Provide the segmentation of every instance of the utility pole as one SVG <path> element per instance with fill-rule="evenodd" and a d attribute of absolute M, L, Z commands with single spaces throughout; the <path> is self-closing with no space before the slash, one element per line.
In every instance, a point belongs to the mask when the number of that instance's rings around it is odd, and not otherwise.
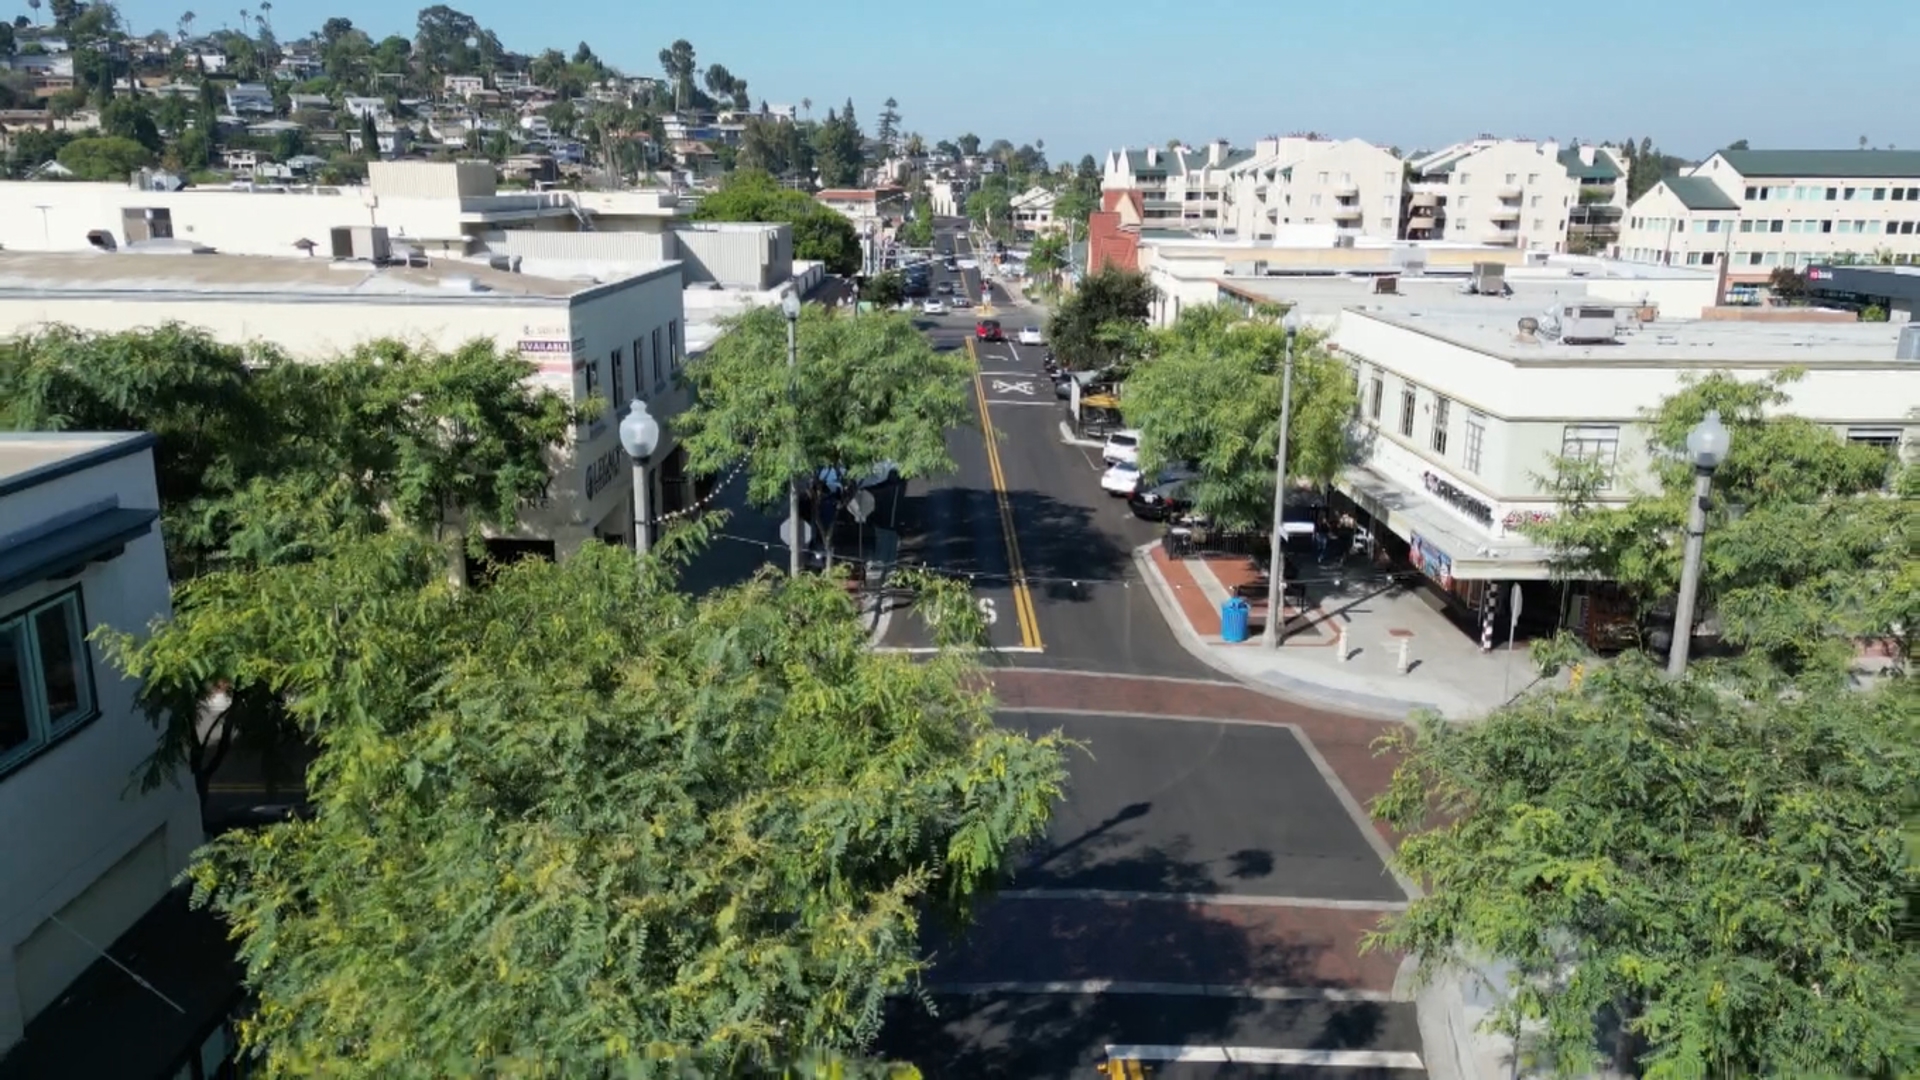
<path fill-rule="evenodd" d="M 1280 424 L 1276 460 L 1275 500 L 1270 555 L 1268 614 L 1264 629 L 1265 645 L 1276 649 L 1283 644 L 1285 633 L 1285 497 L 1288 489 L 1287 474 L 1288 445 L 1290 432 L 1291 388 L 1294 366 L 1294 344 L 1300 316 L 1290 309 L 1282 322 L 1285 332 Z"/>

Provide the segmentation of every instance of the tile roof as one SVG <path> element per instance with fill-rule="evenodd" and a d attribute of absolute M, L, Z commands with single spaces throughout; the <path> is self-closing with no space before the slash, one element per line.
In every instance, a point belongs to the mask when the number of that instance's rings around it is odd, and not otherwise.
<path fill-rule="evenodd" d="M 1704 177 L 1674 177 L 1665 177 L 1661 182 L 1670 191 L 1690 210 L 1715 211 L 1732 211 L 1740 209 L 1738 204 L 1715 183 Z"/>
<path fill-rule="evenodd" d="M 1570 147 L 1559 153 L 1558 160 L 1572 178 L 1578 180 L 1612 181 L 1620 179 L 1622 175 L 1610 156 L 1596 148 L 1592 165 L 1582 161 L 1579 147 Z"/>
<path fill-rule="evenodd" d="M 1920 150 L 1722 150 L 1717 154 L 1744 177 L 1795 178 L 1870 178 L 1883 177 L 1920 178 Z"/>

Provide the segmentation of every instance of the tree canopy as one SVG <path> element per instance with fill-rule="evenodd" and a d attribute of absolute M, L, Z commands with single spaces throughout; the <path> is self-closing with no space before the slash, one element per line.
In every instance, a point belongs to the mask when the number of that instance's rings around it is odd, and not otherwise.
<path fill-rule="evenodd" d="M 126 181 L 134 171 L 153 165 L 155 160 L 153 153 L 135 139 L 114 135 L 76 138 L 59 149 L 57 156 L 59 163 L 73 173 L 75 179 L 90 181 Z"/>
<path fill-rule="evenodd" d="M 786 363 L 786 319 L 777 309 L 760 308 L 741 316 L 685 374 L 696 390 L 695 404 L 674 421 L 694 473 L 713 474 L 745 458 L 749 497 L 757 506 L 784 507 L 790 481 L 799 479 L 815 511 L 815 535 L 830 538 L 832 504 L 820 471 L 859 479 L 888 464 L 904 478 L 938 475 L 955 467 L 947 452 L 946 431 L 971 421 L 968 405 L 971 366 L 957 350 L 935 351 L 907 316 L 879 312 L 852 319 L 809 305 L 798 322 L 798 364 L 791 378 Z"/>
<path fill-rule="evenodd" d="M 1048 325 L 1048 337 L 1058 357 L 1071 369 L 1094 370 L 1114 364 L 1125 356 L 1124 342 L 1138 336 L 1150 318 L 1157 290 L 1139 273 L 1108 267 L 1084 279 L 1070 296 L 1055 308 Z"/>
<path fill-rule="evenodd" d="M 830 273 L 852 274 L 861 266 L 860 240 L 850 221 L 801 192 L 780 186 L 767 172 L 759 169 L 740 169 L 729 176 L 719 189 L 703 198 L 696 212 L 696 219 L 729 222 L 783 222 L 792 225 L 796 258 L 823 261 Z"/>
<path fill-rule="evenodd" d="M 1562 460 L 1547 481 L 1561 503 L 1557 515 L 1529 531 L 1558 554 L 1560 573 L 1616 581 L 1649 610 L 1677 592 L 1691 474 L 1684 452 L 1686 433 L 1711 409 L 1717 409 L 1732 438 L 1730 452 L 1713 477 L 1713 506 L 1705 539 L 1699 610 L 1716 612 L 1724 640 L 1792 671 L 1814 666 L 1837 670 L 1853 657 L 1856 639 L 1898 639 L 1900 656 L 1910 656 L 1913 630 L 1920 625 L 1920 500 L 1920 470 L 1900 464 L 1886 448 L 1848 442 L 1826 425 L 1779 412 L 1800 372 L 1789 370 L 1766 380 L 1748 381 L 1717 372 L 1693 381 L 1645 413 L 1652 483 L 1620 507 L 1596 503 L 1612 471 L 1633 464 Z"/>
<path fill-rule="evenodd" d="M 830 578 L 768 579 L 694 598 L 673 586 L 674 536 L 642 567 L 627 551 L 591 544 L 566 562 L 515 565 L 478 592 L 445 582 L 445 549 L 414 534 L 358 539 L 312 562 L 220 573 L 232 580 L 182 596 L 174 621 L 114 649 L 151 686 L 204 687 L 213 674 L 280 693 L 319 750 L 308 781 L 312 818 L 224 835 L 204 849 L 191 871 L 196 894 L 232 921 L 258 1008 L 240 1025 L 244 1045 L 264 1052 L 267 1076 L 623 1075 L 653 1057 L 690 1053 L 727 1068 L 790 1059 L 804 1050 L 858 1052 L 875 1033 L 886 996 L 911 985 L 926 964 L 917 941 L 923 918 L 958 919 L 1001 877 L 1010 848 L 1041 833 L 1065 777 L 1058 738 L 1031 739 L 996 727 L 971 653 L 950 651 L 925 661 L 873 652 L 843 590 Z M 168 641 L 196 620 L 221 621 L 232 648 L 211 668 Z M 957 586 L 927 582 L 948 626 L 969 619 L 972 602 Z"/>
<path fill-rule="evenodd" d="M 1597 669 L 1575 690 L 1528 696 L 1473 725 L 1429 720 L 1388 740 L 1406 758 L 1375 811 L 1407 836 L 1398 851 L 1401 868 L 1428 888 L 1373 944 L 1416 954 L 1426 975 L 1457 961 L 1496 957 L 1515 965 L 1514 990 L 1494 1019 L 1498 1030 L 1523 1037 L 1531 1060 L 1557 1075 L 1583 1075 L 1596 1061 L 1596 1019 L 1609 1016 L 1631 1034 L 1625 1054 L 1650 1078 L 1717 1076 L 1904 1077 L 1920 1068 L 1920 875 L 1901 828 L 1920 806 L 1920 703 L 1907 679 L 1864 693 L 1827 680 L 1793 685 L 1708 668 L 1676 683 L 1636 654 Z"/>
<path fill-rule="evenodd" d="M 1149 472 L 1174 463 L 1188 463 L 1198 474 L 1187 486 L 1198 510 L 1227 525 L 1257 527 L 1271 522 L 1286 333 L 1271 312 L 1249 318 L 1228 307 L 1209 305 L 1186 309 L 1174 326 L 1150 334 L 1145 357 L 1133 365 L 1125 387 L 1123 410 L 1128 423 L 1142 429 L 1141 464 Z M 1328 484 L 1350 459 L 1348 429 L 1356 401 L 1351 369 L 1327 350 L 1322 335 L 1310 329 L 1301 331 L 1296 339 L 1288 461 L 1290 476 Z"/>

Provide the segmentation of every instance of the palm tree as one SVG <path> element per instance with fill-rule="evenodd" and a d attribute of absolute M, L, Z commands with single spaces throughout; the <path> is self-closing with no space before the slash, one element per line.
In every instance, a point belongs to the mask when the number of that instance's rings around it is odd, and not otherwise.
<path fill-rule="evenodd" d="M 270 0 L 260 0 L 258 22 L 263 32 L 271 34 L 271 27 L 269 18 L 273 5 Z"/>
<path fill-rule="evenodd" d="M 187 10 L 180 16 L 178 27 L 180 39 L 184 42 L 191 36 L 191 27 L 197 16 L 192 10 Z M 33 6 L 38 7 L 41 0 L 28 0 Z"/>
<path fill-rule="evenodd" d="M 38 20 L 38 13 L 42 5 L 42 0 L 27 0 L 28 6 L 34 11 L 34 21 L 37 26 Z"/>
<path fill-rule="evenodd" d="M 810 97 L 803 97 L 801 104 L 803 112 L 803 118 L 810 119 L 811 101 Z"/>
<path fill-rule="evenodd" d="M 250 9 L 242 8 L 239 12 L 242 28 L 242 32 L 243 36 L 251 37 L 251 14 Z"/>

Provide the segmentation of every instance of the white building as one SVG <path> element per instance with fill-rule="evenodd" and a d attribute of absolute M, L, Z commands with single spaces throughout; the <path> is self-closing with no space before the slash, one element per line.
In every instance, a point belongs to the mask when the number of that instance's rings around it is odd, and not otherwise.
<path fill-rule="evenodd" d="M 822 189 L 814 195 L 815 201 L 847 218 L 860 232 L 869 233 L 876 230 L 889 219 L 898 220 L 904 216 L 906 205 L 904 194 L 899 188 Z"/>
<path fill-rule="evenodd" d="M 364 119 L 370 116 L 377 122 L 389 118 L 385 99 L 376 97 L 347 96 L 343 100 L 343 105 L 350 115 L 357 120 Z"/>
<path fill-rule="evenodd" d="M 1303 136 L 1259 139 L 1250 157 L 1229 167 L 1222 235 L 1260 242 L 1286 235 L 1296 225 L 1331 226 L 1337 235 L 1390 241 L 1400 236 L 1404 163 L 1390 151 L 1358 139 L 1336 140 Z"/>
<path fill-rule="evenodd" d="M 927 178 L 924 182 L 933 213 L 937 216 L 954 217 L 962 216 L 967 185 L 964 180 Z"/>
<path fill-rule="evenodd" d="M 1665 178 L 1632 204 L 1620 238 L 1621 256 L 1635 261 L 1676 265 L 1717 266 L 1725 259 L 1730 280 L 1761 283 L 1777 268 L 1845 261 L 1920 263 L 1920 152 L 1876 150 L 1803 151 L 1783 150 L 1722 150 L 1681 176 Z"/>
<path fill-rule="evenodd" d="M 177 321 L 203 328 L 225 342 L 275 344 L 297 358 L 323 359 L 385 336 L 449 351 L 475 339 L 487 340 L 538 365 L 533 381 L 580 403 L 594 397 L 617 405 L 577 429 L 571 444 L 556 456 L 555 479 L 544 502 L 528 512 L 520 529 L 495 543 L 560 558 L 595 540 L 631 540 L 629 466 L 616 436 L 620 411 L 636 395 L 662 420 L 663 436 L 650 476 L 657 490 L 653 505 L 661 514 L 691 503 L 691 489 L 670 418 L 687 403 L 676 377 L 688 355 L 680 267 L 666 262 L 605 283 L 558 280 L 452 261 L 420 267 L 318 259 L 241 257 L 174 248 L 172 253 L 0 254 L 0 336 L 11 336 L 56 322 L 94 331 L 126 331 Z"/>
<path fill-rule="evenodd" d="M 1102 191 L 1140 190 L 1147 228 L 1183 228 L 1194 232 L 1218 234 L 1227 227 L 1228 215 L 1225 208 L 1232 180 L 1231 169 L 1254 157 L 1252 151 L 1234 151 L 1225 140 L 1216 140 L 1199 149 L 1149 147 L 1138 150 L 1124 148 L 1106 154 L 1102 178 Z"/>
<path fill-rule="evenodd" d="M 1806 377 L 1788 386 L 1785 410 L 1830 426 L 1850 440 L 1908 447 L 1920 438 L 1920 366 L 1895 359 L 1899 328 L 1884 324 L 1702 320 L 1670 317 L 1670 308 L 1582 293 L 1582 282 L 1523 284 L 1513 299 L 1448 296 L 1372 297 L 1338 312 L 1331 341 L 1354 365 L 1361 400 L 1360 421 L 1367 456 L 1340 481 L 1340 490 L 1421 568 L 1463 613 L 1478 612 L 1490 588 L 1500 598 L 1512 582 L 1526 583 L 1526 610 L 1557 613 L 1564 597 L 1552 586 L 1547 553 L 1521 533 L 1521 526 L 1559 510 L 1540 480 L 1561 456 L 1586 457 L 1604 465 L 1612 478 L 1602 500 L 1622 501 L 1652 482 L 1648 466 L 1653 451 L 1640 415 L 1695 376 L 1724 371 L 1749 381 L 1799 367 Z M 1563 613 L 1568 624 L 1583 629 L 1610 613 L 1589 611 L 1579 598 Z M 1627 283 L 1612 296 L 1660 289 L 1661 282 Z M 1539 332 L 1520 324 L 1521 315 L 1535 316 Z"/>
<path fill-rule="evenodd" d="M 1035 185 L 1010 199 L 1010 210 L 1015 230 L 1024 233 L 1039 234 L 1056 231 L 1062 227 L 1062 223 L 1055 220 L 1054 213 L 1057 197 L 1055 192 Z"/>
<path fill-rule="evenodd" d="M 274 104 L 271 92 L 265 85 L 257 83 L 237 83 L 226 90 L 225 95 L 228 111 L 236 115 L 271 115 L 274 111 Z"/>
<path fill-rule="evenodd" d="M 1570 228 L 1583 198 L 1624 206 L 1626 162 L 1609 148 L 1593 148 L 1594 160 L 1587 160 L 1584 148 L 1564 148 L 1552 141 L 1477 139 L 1427 154 L 1409 161 L 1407 237 L 1510 246 L 1529 251 L 1566 252 Z M 1604 172 L 1618 172 L 1615 183 L 1602 183 Z M 1597 211 L 1582 212 L 1582 222 L 1592 221 Z M 1610 170 L 1595 164 L 1601 154 L 1611 166 Z"/>
<path fill-rule="evenodd" d="M 486 89 L 484 77 L 479 75 L 449 75 L 444 76 L 443 83 L 444 90 L 448 95 L 460 97 L 464 100 L 469 100 L 476 94 Z"/>
<path fill-rule="evenodd" d="M 190 777 L 142 791 L 139 774 L 158 742 L 155 728 L 135 704 L 136 683 L 122 677 L 87 635 L 100 626 L 136 633 L 171 611 L 150 435 L 9 433 L 0 435 L 0 820 L 10 824 L 0 832 L 0 1055 L 15 1048 L 4 1068 L 26 1075 L 128 1075 L 124 1067 L 100 1073 L 101 1050 L 63 1046 L 36 1021 L 66 1006 L 62 999 L 108 946 L 158 988 L 199 1007 L 161 967 L 149 940 L 139 949 L 115 944 L 168 898 L 172 883 L 203 839 L 199 804 Z M 131 1046 L 151 1035 L 133 1033 L 134 1016 L 97 1026 L 106 1046 Z M 180 1023 L 171 1009 L 138 1009 L 140 1022 Z M 146 996 L 125 974 L 115 970 L 115 986 Z M 199 1019 L 219 1023 L 225 1002 Z M 110 1003 L 84 994 L 96 1010 Z"/>

